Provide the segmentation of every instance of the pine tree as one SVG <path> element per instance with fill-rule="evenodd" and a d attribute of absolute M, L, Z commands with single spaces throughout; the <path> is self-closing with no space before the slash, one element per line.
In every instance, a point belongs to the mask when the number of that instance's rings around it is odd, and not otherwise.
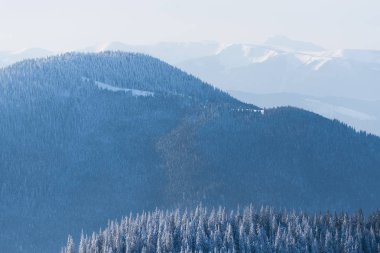
<path fill-rule="evenodd" d="M 80 239 L 79 249 L 79 253 L 86 253 L 86 243 L 87 243 L 84 237 L 83 232 L 84 231 L 82 231 Z"/>
<path fill-rule="evenodd" d="M 68 238 L 67 245 L 64 251 L 64 253 L 75 253 L 74 247 L 74 243 L 73 239 L 71 235 L 69 235 Z"/>

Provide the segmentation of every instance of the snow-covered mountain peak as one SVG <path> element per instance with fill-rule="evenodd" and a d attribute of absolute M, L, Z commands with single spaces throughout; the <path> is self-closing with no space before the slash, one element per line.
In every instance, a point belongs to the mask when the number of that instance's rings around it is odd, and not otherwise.
<path fill-rule="evenodd" d="M 0 58 L 0 67 L 4 67 L 23 60 L 27 59 L 36 58 L 40 58 L 50 56 L 54 54 L 54 53 L 48 50 L 43 49 L 39 48 L 24 48 L 20 50 L 2 52 Z"/>
<path fill-rule="evenodd" d="M 327 63 L 335 59 L 341 59 L 342 61 L 351 60 L 353 57 L 349 54 L 347 50 L 321 51 L 308 52 L 304 51 L 289 51 L 285 50 L 261 45 L 243 44 L 230 44 L 222 47 L 215 56 L 222 65 L 227 68 L 233 68 L 257 63 L 264 63 L 268 61 L 277 59 L 279 62 L 282 59 L 289 63 L 292 62 L 293 64 L 310 66 L 314 70 L 318 70 Z M 360 55 L 355 57 L 360 59 L 365 57 Z M 367 60 L 371 59 L 367 54 Z M 372 59 L 377 59 L 374 55 Z"/>
<path fill-rule="evenodd" d="M 215 55 L 218 55 L 219 54 L 227 48 L 233 45 L 233 43 L 220 43 L 217 48 L 215 52 Z"/>
<path fill-rule="evenodd" d="M 115 42 L 107 42 L 97 47 L 96 46 L 95 52 L 113 51 L 126 51 L 130 50 L 130 46 L 121 42 L 113 41 Z"/>
<path fill-rule="evenodd" d="M 231 44 L 226 47 L 217 54 L 218 59 L 221 64 L 228 68 L 247 65 L 254 63 L 261 63 L 279 55 L 284 53 L 280 51 L 273 50 L 269 48 L 261 46 L 246 44 Z"/>
<path fill-rule="evenodd" d="M 15 55 L 33 56 L 34 57 L 41 57 L 41 55 L 51 55 L 52 53 L 53 52 L 40 48 L 24 48 L 22 49 L 10 52 L 10 54 Z"/>

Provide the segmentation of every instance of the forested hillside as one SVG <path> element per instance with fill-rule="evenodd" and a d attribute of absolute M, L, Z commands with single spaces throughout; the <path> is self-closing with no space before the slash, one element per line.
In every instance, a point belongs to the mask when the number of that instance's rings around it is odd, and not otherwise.
<path fill-rule="evenodd" d="M 0 211 L 0 243 L 4 252 L 57 252 L 69 233 L 77 237 L 80 231 L 95 231 L 109 219 L 120 217 L 130 211 L 152 210 L 157 207 L 192 207 L 201 201 L 206 205 L 224 205 L 228 207 L 250 203 L 315 211 L 328 209 L 353 211 L 362 208 L 366 213 L 380 206 L 380 168 L 380 139 L 362 132 L 358 133 L 341 123 L 296 108 L 278 108 L 265 110 L 236 100 L 225 93 L 159 60 L 145 55 L 114 52 L 96 54 L 69 54 L 37 60 L 28 60 L 0 70 Z"/>
<path fill-rule="evenodd" d="M 243 209 L 229 212 L 223 208 L 208 210 L 199 206 L 194 210 L 182 212 L 178 210 L 169 212 L 160 210 L 134 215 L 124 218 L 120 222 L 114 221 L 109 222 L 107 228 L 102 231 L 88 235 L 82 235 L 76 244 L 70 235 L 66 246 L 62 249 L 61 253 L 86 253 L 105 252 L 110 253 L 127 252 L 179 252 L 183 253 L 198 252 L 269 252 L 309 253 L 328 252 L 362 253 L 380 252 L 380 212 L 373 213 L 366 219 L 361 211 L 354 214 L 340 213 L 325 213 L 313 214 L 284 211 L 279 211 L 266 207 L 258 210 L 250 206 Z"/>

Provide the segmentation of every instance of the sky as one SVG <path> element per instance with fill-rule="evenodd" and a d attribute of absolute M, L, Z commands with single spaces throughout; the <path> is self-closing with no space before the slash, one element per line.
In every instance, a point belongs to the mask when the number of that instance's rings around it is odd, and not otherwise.
<path fill-rule="evenodd" d="M 160 42 L 218 41 L 224 43 L 259 43 L 274 35 L 282 35 L 298 40 L 312 42 L 328 49 L 350 48 L 380 50 L 380 0 L 374 0 L 186 0 L 32 0 L 0 0 L 0 51 L 36 47 L 59 51 L 79 49 L 117 40 L 129 44 L 149 44 Z"/>

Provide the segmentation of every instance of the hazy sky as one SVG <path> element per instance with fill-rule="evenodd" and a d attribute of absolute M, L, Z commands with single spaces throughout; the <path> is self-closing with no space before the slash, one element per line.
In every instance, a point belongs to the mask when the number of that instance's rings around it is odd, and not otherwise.
<path fill-rule="evenodd" d="M 52 50 L 63 50 L 76 49 L 111 41 L 119 41 L 131 44 L 147 44 L 162 41 L 189 41 L 212 40 L 229 43 L 234 42 L 258 43 L 273 35 L 284 35 L 294 39 L 313 42 L 327 48 L 365 48 L 380 49 L 380 0 L 216 0 L 80 0 L 0 0 L 0 51 L 32 47 L 40 47 Z"/>

